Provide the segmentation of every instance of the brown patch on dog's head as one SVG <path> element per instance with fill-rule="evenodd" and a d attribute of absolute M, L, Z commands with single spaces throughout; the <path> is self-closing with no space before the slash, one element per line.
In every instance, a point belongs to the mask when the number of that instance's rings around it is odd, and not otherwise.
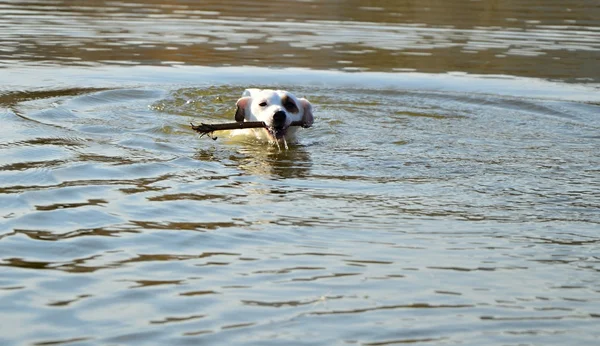
<path fill-rule="evenodd" d="M 312 106 L 308 100 L 304 98 L 300 98 L 299 101 L 300 103 L 303 108 L 303 118 L 302 120 L 304 124 L 303 127 L 307 128 L 312 126 L 314 122 L 314 118 L 312 110 Z"/>
<path fill-rule="evenodd" d="M 251 97 L 247 96 L 248 97 L 243 97 L 239 99 L 236 103 L 236 107 L 235 120 L 237 122 L 244 122 L 244 121 L 246 117 L 246 112 L 249 111 L 250 101 L 251 103 Z"/>
<path fill-rule="evenodd" d="M 282 99 L 281 101 L 283 106 L 286 110 L 287 111 L 294 114 L 298 113 L 299 110 L 298 107 L 293 99 L 287 95 L 285 95 Z"/>

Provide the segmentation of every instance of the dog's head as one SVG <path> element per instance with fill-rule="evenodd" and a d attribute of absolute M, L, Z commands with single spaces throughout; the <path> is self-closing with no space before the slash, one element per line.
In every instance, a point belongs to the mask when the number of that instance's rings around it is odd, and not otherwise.
<path fill-rule="evenodd" d="M 279 140 L 285 136 L 292 121 L 302 121 L 304 127 L 310 127 L 313 123 L 312 105 L 305 98 L 298 98 L 286 91 L 281 90 L 259 89 L 246 89 L 240 99 L 236 103 L 237 107 L 235 118 L 236 122 L 251 121 L 263 121 L 267 126 L 267 130 L 270 136 L 275 140 Z"/>

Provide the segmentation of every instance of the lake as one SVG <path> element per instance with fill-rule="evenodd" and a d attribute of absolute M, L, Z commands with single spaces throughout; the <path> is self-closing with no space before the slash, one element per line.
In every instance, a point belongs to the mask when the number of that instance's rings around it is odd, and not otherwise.
<path fill-rule="evenodd" d="M 600 11 L 597 1 L 310 1 L 31 1 L 0 1 L 0 345 L 8 345 L 502 345 L 597 345 L 600 341 Z M 189 124 L 232 122 L 237 98 L 249 87 L 285 89 L 312 101 L 316 121 L 312 128 L 299 130 L 299 142 L 286 150 L 252 139 L 234 140 L 220 133 L 215 140 L 195 134 Z"/>

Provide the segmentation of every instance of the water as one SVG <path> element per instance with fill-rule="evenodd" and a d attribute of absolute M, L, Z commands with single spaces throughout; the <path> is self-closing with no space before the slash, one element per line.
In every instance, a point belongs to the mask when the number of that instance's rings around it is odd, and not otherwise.
<path fill-rule="evenodd" d="M 0 81 L 0 345 L 146 345 L 168 344 L 333 345 L 452 344 L 475 345 L 593 345 L 599 342 L 600 292 L 600 163 L 599 75 L 600 10 L 595 2 L 534 1 L 497 4 L 461 1 L 428 3 L 368 2 L 257 2 L 250 8 L 242 2 L 17 2 L 0 2 Z M 250 139 L 235 141 L 220 134 L 218 139 L 200 138 L 190 129 L 189 122 L 225 122 L 233 119 L 235 101 L 246 87 L 279 87 L 308 98 L 315 105 L 316 126 L 300 131 L 300 142 L 286 151 Z"/>

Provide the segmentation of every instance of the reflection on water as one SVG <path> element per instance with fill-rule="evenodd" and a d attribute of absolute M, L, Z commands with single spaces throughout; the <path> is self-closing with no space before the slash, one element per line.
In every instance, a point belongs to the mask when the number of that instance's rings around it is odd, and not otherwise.
<path fill-rule="evenodd" d="M 245 145 L 239 152 L 245 156 L 241 158 L 234 159 L 234 164 L 245 171 L 252 175 L 265 175 L 270 177 L 287 178 L 300 178 L 309 176 L 311 164 L 310 155 L 305 147 L 297 145 L 293 145 L 287 150 L 280 150 L 274 147 L 265 150 L 264 144 L 258 143 Z"/>
<path fill-rule="evenodd" d="M 242 170 L 248 174 L 268 177 L 273 178 L 299 178 L 309 176 L 311 164 L 310 155 L 305 147 L 298 145 L 291 145 L 288 150 L 280 149 L 274 146 L 265 148 L 265 143 L 251 138 L 241 143 L 233 142 L 242 145 L 236 153 L 219 153 L 220 148 L 200 149 L 194 157 L 199 160 L 220 163 L 227 162 L 227 165 Z"/>
<path fill-rule="evenodd" d="M 422 2 L 414 1 L 337 1 L 252 1 L 204 1 L 200 2 L 140 1 L 115 2 L 93 1 L 74 4 L 69 1 L 43 1 L 9 2 L 3 4 L 0 25 L 6 28 L 0 35 L 3 44 L 0 63 L 5 67 L 17 64 L 94 66 L 104 64 L 137 65 L 168 65 L 185 64 L 214 66 L 241 65 L 276 67 L 302 67 L 351 71 L 411 71 L 434 72 L 460 71 L 481 74 L 504 74 L 589 82 L 599 82 L 597 63 L 600 49 L 599 7 L 596 0 L 574 1 L 505 1 L 501 3 L 463 0 Z"/>
<path fill-rule="evenodd" d="M 599 7 L 594 1 L 452 2 L 362 1 L 202 1 L 0 1 L 0 56 L 0 271 L 0 345 L 42 345 L 353 344 L 592 345 L 598 343 L 600 246 L 599 107 L 598 78 Z M 231 122 L 238 96 L 247 86 L 285 88 L 315 104 L 316 126 L 300 131 L 299 142 L 284 151 L 252 139 L 200 138 L 190 129 L 190 122 Z M 464 73 L 536 76 L 561 82 L 506 76 L 473 76 Z M 312 69 L 273 69 L 292 66 Z"/>

